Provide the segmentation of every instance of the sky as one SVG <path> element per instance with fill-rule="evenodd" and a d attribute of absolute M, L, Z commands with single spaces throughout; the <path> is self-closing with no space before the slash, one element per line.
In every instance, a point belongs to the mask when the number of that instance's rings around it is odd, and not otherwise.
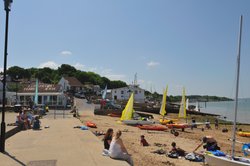
<path fill-rule="evenodd" d="M 236 61 L 238 46 L 239 22 L 240 15 L 243 15 L 243 27 L 241 51 L 240 86 L 239 97 L 250 97 L 250 0 L 211 0 L 207 1 L 195 0 L 89 0 L 35 0 L 13 0 L 9 20 L 8 67 L 19 66 L 24 68 L 37 67 L 48 67 L 56 69 L 62 64 L 69 64 L 82 71 L 93 71 L 112 80 L 122 80 L 129 84 L 133 83 L 135 74 L 137 73 L 137 80 L 141 88 L 154 92 L 162 93 L 164 88 L 168 85 L 168 95 L 181 95 L 184 86 L 188 95 L 213 95 L 234 98 L 236 79 Z M 4 2 L 0 2 L 0 53 L 2 52 L 0 59 L 0 70 L 3 70 L 3 57 L 5 20 Z"/>

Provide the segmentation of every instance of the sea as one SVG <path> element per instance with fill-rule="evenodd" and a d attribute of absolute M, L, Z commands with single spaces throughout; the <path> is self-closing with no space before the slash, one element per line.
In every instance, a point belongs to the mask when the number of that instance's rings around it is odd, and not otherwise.
<path fill-rule="evenodd" d="M 235 101 L 225 101 L 221 102 L 201 102 L 199 103 L 200 111 L 203 112 L 216 114 L 220 115 L 220 118 L 229 121 L 234 121 L 235 111 Z M 238 100 L 237 122 L 241 123 L 245 123 L 250 124 L 250 98 L 242 98 Z"/>

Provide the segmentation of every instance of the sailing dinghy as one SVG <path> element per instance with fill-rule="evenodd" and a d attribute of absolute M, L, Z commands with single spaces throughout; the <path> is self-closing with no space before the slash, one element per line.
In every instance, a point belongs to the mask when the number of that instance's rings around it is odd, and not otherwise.
<path fill-rule="evenodd" d="M 248 158 L 239 157 L 235 157 L 235 153 L 236 131 L 236 127 L 238 103 L 238 97 L 239 81 L 240 63 L 240 56 L 241 42 L 242 26 L 242 22 L 243 16 L 241 16 L 240 19 L 239 41 L 238 46 L 237 65 L 237 77 L 236 86 L 235 105 L 235 112 L 233 129 L 232 138 L 232 154 L 230 157 L 229 155 L 225 156 L 217 156 L 210 154 L 212 153 L 207 152 L 204 154 L 206 163 L 210 166 L 233 166 L 250 166 L 250 159 Z"/>
<path fill-rule="evenodd" d="M 134 99 L 134 94 L 132 93 L 126 105 L 126 106 L 122 112 L 122 115 L 120 119 L 122 122 L 123 123 L 129 125 L 141 125 L 152 124 L 155 122 L 147 120 L 133 119 L 133 115 L 135 111 L 134 111 L 133 107 Z"/>

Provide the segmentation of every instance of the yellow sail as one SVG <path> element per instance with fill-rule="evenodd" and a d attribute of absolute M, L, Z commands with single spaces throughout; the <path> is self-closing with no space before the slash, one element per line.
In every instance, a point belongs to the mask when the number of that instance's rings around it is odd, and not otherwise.
<path fill-rule="evenodd" d="M 162 102 L 160 110 L 160 115 L 164 116 L 166 113 L 166 100 L 168 87 L 167 85 L 166 88 L 164 91 L 163 95 Z"/>
<path fill-rule="evenodd" d="M 186 104 L 185 93 L 185 89 L 183 86 L 182 99 L 180 106 L 179 113 L 178 117 L 181 118 L 186 118 Z"/>
<path fill-rule="evenodd" d="M 119 120 L 123 121 L 124 120 L 128 120 L 132 119 L 134 109 L 133 111 L 134 96 L 134 94 L 132 93 L 127 103 L 125 108 L 124 109 L 122 113 L 121 119 Z"/>

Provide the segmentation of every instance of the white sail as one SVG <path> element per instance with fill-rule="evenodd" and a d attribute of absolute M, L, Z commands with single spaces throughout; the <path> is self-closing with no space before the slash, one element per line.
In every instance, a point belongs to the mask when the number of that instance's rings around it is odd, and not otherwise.
<path fill-rule="evenodd" d="M 186 106 L 185 93 L 185 89 L 183 86 L 182 99 L 180 105 L 179 113 L 178 117 L 181 118 L 186 118 Z"/>
<path fill-rule="evenodd" d="M 186 102 L 186 110 L 189 110 L 189 99 L 187 97 Z"/>

